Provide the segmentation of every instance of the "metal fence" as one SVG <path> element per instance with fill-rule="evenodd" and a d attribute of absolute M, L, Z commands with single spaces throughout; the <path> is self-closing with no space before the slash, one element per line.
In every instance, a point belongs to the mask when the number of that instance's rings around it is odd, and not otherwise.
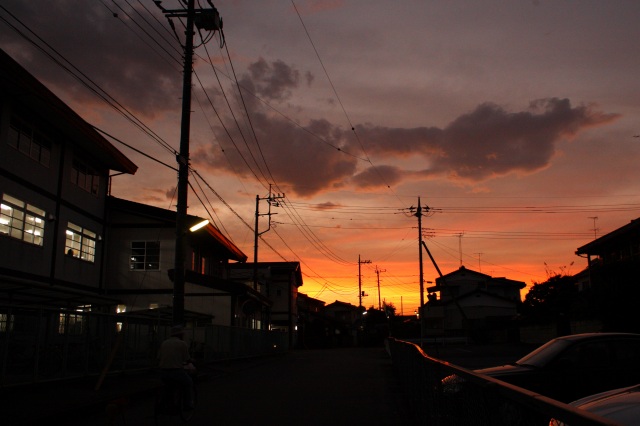
<path fill-rule="evenodd" d="M 388 349 L 392 359 L 395 372 L 411 413 L 415 416 L 415 421 L 419 424 L 434 426 L 441 425 L 451 426 L 458 425 L 528 426 L 548 425 L 552 418 L 573 426 L 590 426 L 615 425 L 616 423 L 521 388 L 488 377 L 475 374 L 468 370 L 428 356 L 415 344 L 390 338 L 388 342 Z"/>
<path fill-rule="evenodd" d="M 74 310 L 44 309 L 29 309 L 12 307 L 0 312 L 0 386 L 42 382 L 116 372 L 154 368 L 156 364 L 157 352 L 162 341 L 169 336 L 171 324 L 164 320 L 154 320 L 147 317 L 126 316 Z M 288 350 L 288 335 L 282 332 L 246 329 L 213 325 L 194 325 L 187 328 L 185 339 L 190 345 L 193 358 L 200 362 L 264 355 Z"/>

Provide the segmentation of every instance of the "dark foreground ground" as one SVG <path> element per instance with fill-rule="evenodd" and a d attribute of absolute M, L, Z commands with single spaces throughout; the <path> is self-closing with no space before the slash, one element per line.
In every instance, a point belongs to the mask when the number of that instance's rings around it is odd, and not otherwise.
<path fill-rule="evenodd" d="M 401 393 L 397 387 L 393 376 L 391 360 L 383 348 L 346 348 L 342 349 L 299 351 L 265 358 L 210 366 L 204 369 L 205 378 L 198 385 L 199 402 L 191 425 L 352 425 L 356 424 L 389 425 L 410 424 L 402 408 Z M 153 402 L 159 381 L 155 377 L 140 374 L 109 377 L 99 391 L 93 390 L 95 383 L 79 382 L 57 386 L 16 389 L 12 392 L 2 391 L 2 425 L 154 425 Z M 178 418 L 162 417 L 159 424 L 181 424 Z"/>
<path fill-rule="evenodd" d="M 192 425 L 360 425 L 407 425 L 413 423 L 405 405 L 402 390 L 395 381 L 391 359 L 382 347 L 295 351 L 285 354 L 239 361 L 215 363 L 201 368 L 202 378 L 198 385 L 199 401 Z M 154 398 L 160 383 L 153 373 L 108 376 L 99 390 L 95 390 L 96 379 L 52 385 L 0 389 L 0 408 L 3 414 L 0 424 L 8 425 L 156 425 L 153 413 Z M 529 351 L 530 347 L 508 345 L 494 346 L 450 345 L 424 348 L 428 355 L 467 368 L 478 368 L 510 362 L 518 359 Z M 158 424 L 181 424 L 178 418 L 163 417 Z"/>

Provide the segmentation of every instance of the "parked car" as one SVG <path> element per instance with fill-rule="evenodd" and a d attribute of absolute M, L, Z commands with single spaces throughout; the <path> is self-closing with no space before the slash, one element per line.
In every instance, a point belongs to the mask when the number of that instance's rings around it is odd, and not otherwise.
<path fill-rule="evenodd" d="M 553 339 L 512 364 L 476 370 L 474 372 L 486 375 L 512 384 L 566 403 L 590 395 L 612 389 L 635 385 L 640 382 L 640 334 L 622 333 L 589 333 L 565 336 Z"/>
<path fill-rule="evenodd" d="M 627 387 L 601 393 L 587 397 L 581 399 L 571 403 L 571 405 L 602 417 L 606 419 L 614 421 L 621 426 L 635 426 L 640 425 L 640 385 Z M 548 426 L 568 426 L 566 423 L 552 418 Z"/>

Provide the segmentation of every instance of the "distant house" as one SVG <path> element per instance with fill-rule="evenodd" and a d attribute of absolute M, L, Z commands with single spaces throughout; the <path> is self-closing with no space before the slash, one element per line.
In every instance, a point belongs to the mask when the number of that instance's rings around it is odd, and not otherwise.
<path fill-rule="evenodd" d="M 252 307 L 255 304 L 248 304 L 245 308 L 253 311 L 257 314 L 252 318 L 253 324 L 252 328 L 267 329 L 287 333 L 291 347 L 295 346 L 296 327 L 298 319 L 298 308 L 297 304 L 298 288 L 303 285 L 302 273 L 299 262 L 260 262 L 256 263 L 236 264 L 230 266 L 230 279 L 243 283 L 248 287 L 254 288 L 263 297 L 269 300 L 273 305 L 261 309 Z"/>
<path fill-rule="evenodd" d="M 300 348 L 321 348 L 327 346 L 327 335 L 329 328 L 329 321 L 324 312 L 325 302 L 321 300 L 313 298 L 305 294 L 298 292 L 297 303 L 298 318 L 297 325 L 297 339 L 296 346 Z"/>
<path fill-rule="evenodd" d="M 362 316 L 365 311 L 364 307 L 358 307 L 349 303 L 343 302 L 337 300 L 327 305 L 324 310 L 325 314 L 332 321 L 332 328 L 329 332 L 329 336 L 333 339 L 341 341 L 335 344 L 346 346 L 350 346 L 358 342 L 358 335 L 363 329 L 363 323 Z"/>
<path fill-rule="evenodd" d="M 506 335 L 498 335 L 506 333 L 513 327 L 512 323 L 517 314 L 517 308 L 521 301 L 520 290 L 525 287 L 525 283 L 501 277 L 497 278 L 471 270 L 462 266 L 457 270 L 435 280 L 437 285 L 427 288 L 428 301 L 423 308 L 425 335 L 446 335 L 451 336 L 471 334 L 486 339 L 486 335 L 491 334 L 491 339 L 507 339 Z"/>
<path fill-rule="evenodd" d="M 173 287 L 172 274 L 175 264 L 175 240 L 176 212 L 109 196 L 108 205 L 108 226 L 107 243 L 110 255 L 104 272 L 106 293 L 123 301 L 120 311 L 144 313 L 155 317 L 161 315 L 171 317 L 171 308 L 173 304 Z M 202 228 L 187 234 L 187 256 L 185 291 L 185 318 L 200 325 L 212 324 L 231 326 L 249 326 L 242 318 L 253 313 L 246 310 L 248 302 L 258 309 L 272 305 L 268 299 L 243 282 L 232 280 L 231 265 L 246 262 L 247 256 L 210 223 Z M 202 218 L 189 215 L 187 219 L 189 227 L 201 222 Z"/>
<path fill-rule="evenodd" d="M 35 308 L 52 308 L 56 333 L 63 333 L 71 323 L 67 316 L 58 316 L 54 309 L 93 310 L 109 310 L 118 302 L 104 296 L 103 270 L 105 263 L 104 237 L 106 230 L 105 209 L 109 170 L 134 174 L 138 167 L 105 139 L 90 125 L 4 52 L 0 50 L 0 254 L 0 328 L 11 327 L 8 311 L 12 305 Z"/>

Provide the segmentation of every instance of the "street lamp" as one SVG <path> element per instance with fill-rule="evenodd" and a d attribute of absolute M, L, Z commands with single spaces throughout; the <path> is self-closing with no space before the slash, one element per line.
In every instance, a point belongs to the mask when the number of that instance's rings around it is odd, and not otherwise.
<path fill-rule="evenodd" d="M 194 232 L 208 225 L 209 224 L 209 220 L 203 220 L 203 221 L 198 223 L 190 228 L 188 229 L 192 232 Z"/>

